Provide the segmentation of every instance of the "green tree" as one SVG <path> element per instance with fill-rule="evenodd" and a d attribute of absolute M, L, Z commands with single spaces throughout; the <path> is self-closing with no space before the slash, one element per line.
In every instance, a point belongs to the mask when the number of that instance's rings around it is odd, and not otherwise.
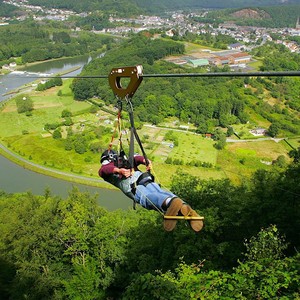
<path fill-rule="evenodd" d="M 219 150 L 225 149 L 224 148 L 226 145 L 226 136 L 224 132 L 219 129 L 217 129 L 214 133 L 214 140 L 216 140 L 216 143 L 214 145 L 215 148 Z"/>
<path fill-rule="evenodd" d="M 68 137 L 65 141 L 64 149 L 68 151 L 72 150 L 73 148 L 73 144 L 71 139 L 69 138 Z"/>
<path fill-rule="evenodd" d="M 280 127 L 277 123 L 272 123 L 269 127 L 267 133 L 268 131 L 268 134 L 272 137 L 274 137 L 278 135 Z"/>
<path fill-rule="evenodd" d="M 281 156 L 278 156 L 276 160 L 272 163 L 275 165 L 281 168 L 283 168 L 287 167 L 287 163 L 286 159 L 284 155 L 279 155 Z"/>
<path fill-rule="evenodd" d="M 27 95 L 19 95 L 18 97 L 17 95 L 15 102 L 16 100 L 17 109 L 18 113 L 24 113 L 29 112 L 33 110 L 33 102 L 31 98 Z"/>
<path fill-rule="evenodd" d="M 74 148 L 75 150 L 78 154 L 82 154 L 86 152 L 87 150 L 87 143 L 84 137 L 79 135 L 77 135 L 73 143 Z"/>
<path fill-rule="evenodd" d="M 89 98 L 92 98 L 95 94 L 95 89 L 96 91 L 95 82 L 94 84 L 93 80 L 79 79 L 75 79 L 72 84 L 72 90 L 74 94 L 75 99 L 80 100 L 85 100 Z"/>
<path fill-rule="evenodd" d="M 62 138 L 62 134 L 61 133 L 60 128 L 58 128 L 53 132 L 52 136 L 54 139 L 58 139 Z"/>
<path fill-rule="evenodd" d="M 74 124 L 74 123 L 71 117 L 66 117 L 64 122 L 62 123 L 66 126 L 70 126 Z"/>
<path fill-rule="evenodd" d="M 54 32 L 53 35 L 53 41 L 57 43 L 61 42 L 62 43 L 71 43 L 71 39 L 70 35 L 66 32 Z"/>
<path fill-rule="evenodd" d="M 292 159 L 293 157 L 294 163 L 299 163 L 300 161 L 300 147 L 297 148 L 299 149 L 294 149 L 289 152 L 289 155 Z"/>
<path fill-rule="evenodd" d="M 68 117 L 72 117 L 72 111 L 71 113 L 68 109 L 64 109 L 61 113 L 61 117 L 64 118 Z"/>
<path fill-rule="evenodd" d="M 233 135 L 234 134 L 234 130 L 233 127 L 229 126 L 227 130 L 226 136 L 229 137 Z"/>

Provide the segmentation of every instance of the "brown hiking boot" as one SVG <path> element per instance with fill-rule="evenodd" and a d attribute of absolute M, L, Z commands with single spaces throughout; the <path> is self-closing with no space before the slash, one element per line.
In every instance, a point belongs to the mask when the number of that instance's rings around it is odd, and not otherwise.
<path fill-rule="evenodd" d="M 199 220 L 195 219 L 197 220 L 190 220 L 188 221 L 191 227 L 195 232 L 200 232 L 203 227 L 203 220 Z M 194 217 L 200 217 L 196 211 L 192 209 L 191 208 L 189 215 L 189 216 Z"/>
<path fill-rule="evenodd" d="M 183 201 L 182 200 L 178 198 L 173 198 L 175 199 L 172 199 L 168 208 L 165 214 L 165 216 L 177 216 L 179 212 L 180 212 L 183 205 Z M 171 231 L 175 228 L 177 221 L 176 219 L 164 219 L 164 229 L 167 231 Z"/>

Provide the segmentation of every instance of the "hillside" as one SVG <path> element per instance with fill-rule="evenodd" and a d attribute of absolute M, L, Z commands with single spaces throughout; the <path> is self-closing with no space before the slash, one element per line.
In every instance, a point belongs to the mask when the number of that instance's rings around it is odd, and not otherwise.
<path fill-rule="evenodd" d="M 44 0 L 29 0 L 28 3 L 35 5 L 40 5 L 48 7 L 54 7 L 72 9 L 78 11 L 91 11 L 98 10 L 129 14 L 133 14 L 143 12 L 154 12 L 158 13 L 167 10 L 193 9 L 210 8 L 220 9 L 225 8 L 247 7 L 268 6 L 279 5 L 283 3 L 282 0 L 248 0 L 244 1 L 240 0 L 231 0 L 229 1 L 217 0 L 154 0 L 150 1 L 146 0 L 120 0 L 116 1 L 102 0 L 90 0 L 86 1 L 70 0 L 63 1 L 57 0 L 50 1 Z M 294 4 L 299 4 L 300 0 L 286 0 L 283 4 L 287 5 Z"/>
<path fill-rule="evenodd" d="M 239 10 L 232 13 L 231 14 L 232 17 L 234 17 L 242 19 L 257 19 L 259 20 L 267 18 L 267 19 L 271 18 L 271 16 L 263 10 L 254 9 L 248 8 L 244 8 L 246 9 Z"/>
<path fill-rule="evenodd" d="M 179 0 L 161 0 L 163 1 L 157 0 L 150 1 L 144 0 L 134 0 L 137 4 L 139 6 L 149 11 L 154 11 L 158 12 L 158 9 L 170 10 L 191 9 L 213 8 L 213 9 L 236 8 L 249 7 L 272 6 L 280 5 L 284 2 L 280 0 L 261 0 L 263 1 L 255 0 L 245 0 L 247 1 L 239 0 L 232 0 L 228 1 L 216 0 L 185 0 L 187 1 Z M 293 4 L 300 3 L 300 0 L 288 0 L 283 4 L 288 5 Z"/>
<path fill-rule="evenodd" d="M 210 23 L 214 22 L 219 24 L 228 21 L 234 22 L 238 25 L 244 25 L 260 27 L 272 28 L 276 27 L 281 28 L 287 27 L 294 28 L 299 17 L 300 11 L 300 4 L 295 4 L 284 6 L 281 5 L 277 6 L 273 6 L 251 7 L 240 9 L 226 9 L 214 11 L 209 12 L 205 18 L 198 18 L 197 20 L 200 22 L 206 22 L 206 21 Z"/>
<path fill-rule="evenodd" d="M 21 14 L 16 6 L 9 5 L 0 1 L 0 16 L 3 17 L 10 17 L 19 15 L 19 13 Z"/>
<path fill-rule="evenodd" d="M 287 27 L 294 28 L 298 19 L 300 15 L 300 4 L 294 4 L 292 5 L 266 6 L 256 7 L 254 6 L 241 9 L 226 9 L 214 11 L 209 12 L 205 18 L 196 18 L 200 22 L 217 23 L 219 24 L 228 21 L 234 22 L 238 25 L 243 25 L 260 27 L 273 28 L 283 28 Z"/>

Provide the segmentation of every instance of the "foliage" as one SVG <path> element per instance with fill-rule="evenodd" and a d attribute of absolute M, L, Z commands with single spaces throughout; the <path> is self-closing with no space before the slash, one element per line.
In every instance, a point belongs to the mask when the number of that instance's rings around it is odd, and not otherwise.
<path fill-rule="evenodd" d="M 134 102 L 136 119 L 145 122 L 149 122 L 156 124 L 161 122 L 167 117 L 174 116 L 185 122 L 191 122 L 197 126 L 200 133 L 210 129 L 208 125 L 211 119 L 216 120 L 217 125 L 219 124 L 224 127 L 240 122 L 246 123 L 248 119 L 244 111 L 245 105 L 243 86 L 244 87 L 242 79 L 225 80 L 224 78 L 204 79 L 198 79 L 195 82 L 185 78 L 179 80 L 171 79 L 162 79 L 158 81 L 155 79 L 149 79 L 143 82 L 143 89 L 138 90 L 135 96 Z M 100 68 L 103 72 L 108 71 L 117 65 L 133 65 L 142 64 L 146 73 L 153 73 L 188 72 L 188 70 L 170 63 L 159 61 L 157 60 L 169 55 L 183 53 L 184 49 L 182 44 L 161 39 L 152 40 L 140 34 L 122 43 L 118 48 L 107 51 L 106 56 L 98 60 L 93 61 L 84 68 L 82 75 L 98 74 Z M 76 99 L 84 100 L 95 96 L 104 100 L 107 104 L 116 102 L 107 86 L 103 85 L 103 81 L 97 80 L 75 79 L 72 85 L 72 89 Z M 118 55 L 122 50 L 122 56 Z"/>
<path fill-rule="evenodd" d="M 93 51 L 98 51 L 104 47 L 112 39 L 108 37 L 96 35 L 88 32 L 81 32 L 71 35 L 69 29 L 61 23 L 59 28 L 53 23 L 49 21 L 45 24 L 39 24 L 33 21 L 28 20 L 18 24 L 13 24 L 9 26 L 0 26 L 0 33 L 2 41 L 0 47 L 0 62 L 12 58 L 21 57 L 22 64 L 30 62 L 40 61 L 57 58 L 84 55 Z"/>
<path fill-rule="evenodd" d="M 295 53 L 291 52 L 288 48 L 281 44 L 277 44 L 272 42 L 268 42 L 263 45 L 259 47 L 253 49 L 251 53 L 262 58 L 263 58 L 263 66 L 259 67 L 263 71 L 289 71 L 298 70 L 300 62 L 300 57 L 299 53 Z"/>
<path fill-rule="evenodd" d="M 108 13 L 118 13 L 118 15 L 125 15 L 130 16 L 139 14 L 144 11 L 136 5 L 135 1 L 129 1 L 121 0 L 112 2 L 108 0 L 96 1 L 89 1 L 85 2 L 68 0 L 62 2 L 58 0 L 52 0 L 50 4 L 47 0 L 30 0 L 29 2 L 34 5 L 39 5 L 53 8 L 53 7 L 73 10 L 79 12 L 87 12 L 104 11 Z"/>
<path fill-rule="evenodd" d="M 44 125 L 44 129 L 47 130 L 53 130 L 57 129 L 60 125 L 61 124 L 55 123 L 49 124 L 51 123 L 47 123 Z"/>
<path fill-rule="evenodd" d="M 286 28 L 284 27 L 294 28 L 297 21 L 299 8 L 299 2 L 295 1 L 294 3 L 289 3 L 289 5 L 280 5 L 282 3 L 277 3 L 278 5 L 272 5 L 276 3 L 255 3 L 243 6 L 256 12 L 256 17 L 250 18 L 252 17 L 244 16 L 237 17 L 234 13 L 240 11 L 240 8 L 217 10 L 211 11 L 207 14 L 205 18 L 195 18 L 196 21 L 214 24 L 219 24 L 228 21 L 232 21 L 241 26 L 251 26 L 271 28 Z"/>
<path fill-rule="evenodd" d="M 91 12 L 99 10 L 120 15 L 132 16 L 140 14 L 144 12 L 153 13 L 160 13 L 164 11 L 170 11 L 186 9 L 197 9 L 210 8 L 216 9 L 232 7 L 249 7 L 275 5 L 279 5 L 283 3 L 278 0 L 274 1 L 270 0 L 258 1 L 259 0 L 234 1 L 208 0 L 184 0 L 186 1 L 178 0 L 169 1 L 167 0 L 154 0 L 150 3 L 145 0 L 129 0 L 127 1 L 121 0 L 115 3 L 108 0 L 96 1 L 88 1 L 83 3 L 79 1 L 65 0 L 67 1 L 62 2 L 58 0 L 52 0 L 50 3 L 46 0 L 29 0 L 29 3 L 36 5 L 40 5 L 48 7 L 53 7 L 71 9 L 80 12 L 85 11 L 89 11 Z M 297 4 L 297 0 L 289 1 Z"/>
<path fill-rule="evenodd" d="M 45 191 L 45 196 L 35 196 L 30 193 L 20 194 L 0 194 L 0 288 L 9 298 L 18 299 L 25 297 L 32 299 L 85 299 L 96 298 L 141 299 L 146 296 L 155 299 L 220 299 L 244 299 L 285 297 L 290 298 L 299 296 L 299 255 L 295 255 L 295 250 L 299 245 L 299 213 L 297 198 L 299 194 L 299 164 L 292 164 L 285 171 L 258 172 L 249 183 L 245 181 L 241 186 L 234 186 L 227 180 L 204 180 L 181 173 L 174 178 L 174 186 L 172 190 L 205 216 L 205 229 L 197 236 L 182 223 L 178 222 L 176 230 L 169 234 L 162 230 L 161 219 L 157 212 L 140 209 L 136 211 L 120 211 L 108 212 L 97 205 L 93 196 L 80 192 L 74 187 L 66 200 L 51 196 L 51 191 Z M 278 233 L 285 235 L 285 241 Z"/>
<path fill-rule="evenodd" d="M 55 129 L 52 135 L 54 139 L 58 139 L 62 138 L 62 135 L 60 129 L 56 129 L 56 131 Z"/>
<path fill-rule="evenodd" d="M 95 11 L 90 14 L 84 18 L 76 18 L 76 25 L 81 28 L 83 28 L 86 30 L 95 30 L 99 31 L 105 28 L 111 28 L 115 26 L 110 22 L 109 21 L 109 14 L 106 14 L 101 11 Z"/>
<path fill-rule="evenodd" d="M 300 278 L 299 270 L 296 268 L 299 264 L 299 254 L 292 258 L 286 258 L 282 259 L 282 248 L 284 248 L 283 240 L 278 235 L 277 228 L 275 226 L 259 231 L 257 237 L 253 237 L 247 246 L 246 261 L 240 262 L 238 267 L 231 273 L 216 271 L 203 271 L 203 263 L 188 265 L 183 262 L 180 263 L 174 272 L 169 271 L 166 273 L 157 272 L 157 275 L 147 274 L 137 277 L 127 289 L 123 299 L 142 299 L 149 295 L 151 299 L 230 299 L 270 299 L 274 297 L 282 297 L 282 299 L 299 296 L 299 291 L 297 288 Z"/>
<path fill-rule="evenodd" d="M 61 117 L 64 118 L 68 117 L 72 117 L 72 112 L 70 110 L 66 109 L 64 109 L 61 114 Z"/>
<path fill-rule="evenodd" d="M 58 86 L 62 86 L 62 81 L 61 77 L 58 76 L 49 80 L 44 83 L 39 83 L 36 89 L 37 91 L 41 91 L 46 90 L 53 87 Z"/>
<path fill-rule="evenodd" d="M 218 49 L 227 49 L 228 45 L 236 43 L 238 41 L 234 38 L 228 35 L 220 34 L 216 35 L 212 35 L 211 32 L 197 34 L 193 34 L 189 32 L 185 32 L 187 33 L 181 37 L 182 40 L 196 43 L 201 45 L 204 46 L 212 47 Z M 201 22 L 204 20 L 201 18 L 193 18 L 193 20 L 198 20 Z"/>
<path fill-rule="evenodd" d="M 289 156 L 292 158 L 293 158 L 294 163 L 299 163 L 300 161 L 300 147 L 297 148 L 299 149 L 294 149 L 289 152 Z"/>
<path fill-rule="evenodd" d="M 13 17 L 20 13 L 19 12 L 18 8 L 12 5 L 8 5 L 8 4 L 1 1 L 0 4 L 0 16 L 3 17 Z"/>
<path fill-rule="evenodd" d="M 15 99 L 17 107 L 18 114 L 19 113 L 25 113 L 29 112 L 33 110 L 33 102 L 31 98 L 27 95 L 20 94 L 22 95 L 18 95 Z"/>
<path fill-rule="evenodd" d="M 224 132 L 223 132 L 218 128 L 217 128 L 214 133 L 213 139 L 217 142 L 214 145 L 216 149 L 220 150 L 224 149 L 224 148 L 226 144 L 226 136 Z"/>
<path fill-rule="evenodd" d="M 272 137 L 276 137 L 274 136 L 278 135 L 279 131 L 279 127 L 278 124 L 274 123 L 272 123 L 269 127 L 267 133 L 268 131 L 268 134 Z"/>

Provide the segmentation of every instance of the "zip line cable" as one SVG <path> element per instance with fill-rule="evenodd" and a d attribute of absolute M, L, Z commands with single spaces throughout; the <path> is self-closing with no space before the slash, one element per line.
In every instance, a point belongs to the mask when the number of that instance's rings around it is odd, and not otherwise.
<path fill-rule="evenodd" d="M 300 76 L 300 71 L 276 71 L 272 72 L 235 72 L 237 73 L 231 72 L 224 72 L 202 73 L 184 73 L 162 74 L 144 74 L 140 77 L 147 78 L 167 78 L 196 77 L 275 77 L 282 76 L 295 77 Z M 69 78 L 88 79 L 107 79 L 109 75 L 103 75 L 69 76 L 58 76 L 60 75 L 52 76 L 41 76 L 25 75 L 25 76 L 16 73 L 15 77 L 23 77 L 35 79 L 42 78 L 57 78 L 57 77 L 69 79 Z M 10 73 L 11 76 L 15 74 Z"/>

